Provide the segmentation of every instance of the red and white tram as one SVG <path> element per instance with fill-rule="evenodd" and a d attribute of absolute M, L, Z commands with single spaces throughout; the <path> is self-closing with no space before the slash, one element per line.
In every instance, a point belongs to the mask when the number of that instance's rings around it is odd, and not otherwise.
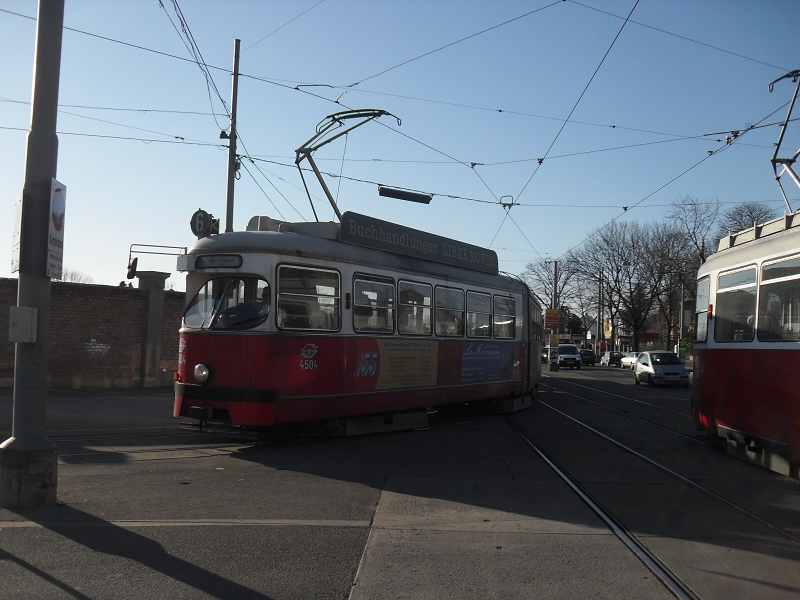
<path fill-rule="evenodd" d="M 202 238 L 178 263 L 187 273 L 187 303 L 180 332 L 179 363 L 175 385 L 174 415 L 252 428 L 311 421 L 329 421 L 372 415 L 389 424 L 395 415 L 447 404 L 498 399 L 506 411 L 527 407 L 539 384 L 542 331 L 542 308 L 522 281 L 498 273 L 495 252 L 352 213 L 344 213 L 341 223 L 287 223 L 254 216 L 246 230 Z"/>
<path fill-rule="evenodd" d="M 727 439 L 729 452 L 773 470 L 798 478 L 800 465 L 800 211 L 727 237 L 720 242 L 720 251 L 709 257 L 698 273 L 698 287 L 695 319 L 693 416 L 697 425 L 710 433 Z"/>

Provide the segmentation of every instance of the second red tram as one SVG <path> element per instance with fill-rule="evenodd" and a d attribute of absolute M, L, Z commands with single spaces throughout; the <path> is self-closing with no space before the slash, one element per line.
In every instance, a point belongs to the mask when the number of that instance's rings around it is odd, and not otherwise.
<path fill-rule="evenodd" d="M 730 453 L 783 474 L 798 478 L 800 466 L 800 211 L 727 237 L 720 242 L 720 251 L 710 256 L 699 271 L 695 318 L 693 415 L 697 425 L 711 434 L 726 438 Z"/>
<path fill-rule="evenodd" d="M 528 406 L 539 385 L 542 338 L 542 308 L 521 280 L 498 274 L 494 252 L 347 212 L 340 223 L 287 223 L 254 216 L 246 230 L 202 238 L 180 261 L 187 272 L 187 302 L 180 333 L 179 366 L 176 373 L 174 415 L 255 428 L 310 421 L 322 421 L 369 415 L 389 415 L 457 403 L 498 398 L 510 410 Z"/>

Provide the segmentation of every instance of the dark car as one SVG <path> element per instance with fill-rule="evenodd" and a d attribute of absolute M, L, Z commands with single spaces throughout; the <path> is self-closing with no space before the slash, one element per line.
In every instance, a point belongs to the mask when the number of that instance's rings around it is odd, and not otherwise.
<path fill-rule="evenodd" d="M 594 365 L 596 361 L 596 357 L 594 351 L 590 349 L 581 349 L 580 351 L 581 361 L 582 365 Z"/>
<path fill-rule="evenodd" d="M 608 351 L 603 354 L 600 363 L 601 366 L 613 366 L 611 365 L 621 366 L 622 353 L 617 351 Z"/>

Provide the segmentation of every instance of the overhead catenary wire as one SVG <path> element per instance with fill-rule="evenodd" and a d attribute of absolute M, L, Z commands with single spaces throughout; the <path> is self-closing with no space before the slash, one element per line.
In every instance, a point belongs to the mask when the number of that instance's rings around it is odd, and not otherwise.
<path fill-rule="evenodd" d="M 570 119 L 598 72 L 600 68 L 621 34 L 630 17 L 638 5 L 639 0 L 636 0 L 628 15 L 606 51 L 602 58 L 562 125 L 545 153 L 541 159 L 539 159 L 538 164 L 529 178 L 523 187 L 517 195 L 517 198 L 521 197 L 530 182 L 536 174 L 563 131 Z"/>
<path fill-rule="evenodd" d="M 181 10 L 177 0 L 171 0 L 173 8 L 181 26 L 181 30 L 179 30 L 173 21 L 162 0 L 159 0 L 159 5 L 163 9 L 171 24 L 189 53 L 194 58 L 197 65 L 205 79 L 208 97 L 215 123 L 220 130 L 228 129 L 220 125 L 217 120 L 212 97 L 212 90 L 219 100 L 228 117 L 230 114 L 230 110 L 218 89 L 208 66 L 205 61 L 188 24 Z"/>
<path fill-rule="evenodd" d="M 632 19 L 630 22 L 662 33 L 740 58 L 784 71 L 788 71 L 787 67 L 780 67 L 740 53 L 735 52 L 685 36 L 652 26 Z M 190 59 L 138 45 L 78 29 L 64 26 L 65 30 L 101 39 L 183 61 L 190 62 L 195 62 Z M 570 0 L 572 3 L 597 12 L 603 13 L 618 19 L 624 19 L 624 17 L 593 7 L 578 2 L 574 0 Z M 30 20 L 35 21 L 36 17 L 0 8 L 0 12 Z M 222 71 L 231 72 L 227 68 L 208 65 L 208 68 Z M 297 83 L 299 82 L 274 78 L 275 82 Z M 436 100 L 427 100 L 434 102 Z"/>
<path fill-rule="evenodd" d="M 739 142 L 743 136 L 753 130 L 759 125 L 789 104 L 787 101 L 756 123 L 747 127 L 736 138 L 732 138 L 726 141 L 726 143 L 715 151 L 709 151 L 706 156 L 665 183 L 649 194 L 630 206 L 624 207 L 623 213 L 616 216 L 590 234 L 577 244 L 573 245 L 558 258 L 560 259 L 591 239 L 601 231 L 615 222 L 625 213 L 629 210 L 639 206 L 651 197 L 703 163 L 707 160 Z"/>
<path fill-rule="evenodd" d="M 245 155 L 237 154 L 237 159 L 241 162 L 241 158 L 248 158 L 253 165 L 265 179 L 297 214 L 301 219 L 305 218 L 294 205 L 274 184 L 254 161 Z M 243 150 L 247 153 L 247 148 L 243 138 L 242 137 L 240 132 L 237 132 L 238 138 Z"/>
<path fill-rule="evenodd" d="M 287 220 L 286 219 L 263 188 L 252 174 L 247 167 L 246 163 L 241 163 L 241 165 L 250 176 L 253 180 L 256 185 L 261 191 L 262 193 L 267 199 L 273 207 L 276 210 L 283 220 Z"/>
<path fill-rule="evenodd" d="M 492 26 L 449 43 L 397 64 L 372 75 L 363 78 L 345 87 L 352 88 L 366 81 L 378 77 L 388 72 L 455 45 L 511 23 L 546 9 L 555 5 L 563 3 L 565 0 L 556 0 L 556 1 L 503 22 Z"/>
<path fill-rule="evenodd" d="M 148 140 L 140 138 L 127 138 L 120 136 L 95 136 L 98 137 L 106 137 L 114 139 L 123 139 L 138 140 L 142 142 L 148 143 L 154 141 L 165 141 L 163 140 Z M 99 37 L 104 39 L 108 39 L 111 41 L 118 42 L 118 40 L 114 40 L 109 38 L 103 38 L 103 36 L 97 36 L 93 34 L 87 34 L 90 35 L 94 35 L 95 37 Z M 325 98 L 322 96 L 317 95 L 317 97 L 324 99 L 328 101 L 332 101 L 328 98 Z M 198 144 L 201 145 L 213 145 L 217 147 L 221 147 L 216 144 Z M 72 133 L 72 135 L 92 135 L 90 134 L 84 134 Z M 180 57 L 173 57 L 182 60 L 187 60 Z M 219 69 L 224 71 L 229 72 L 229 69 Z M 548 156 L 549 159 L 556 158 L 553 156 Z M 150 51 L 151 49 L 143 48 L 141 49 Z M 452 196 L 448 195 L 440 194 L 445 197 Z M 308 93 L 303 90 L 296 90 L 299 91 L 303 91 L 304 93 Z M 82 32 L 78 30 L 74 30 L 83 33 L 88 33 L 86 32 Z M 520 206 L 523 206 L 523 204 L 516 204 Z M 575 121 L 570 121 L 571 123 L 575 123 Z M 134 46 L 131 44 L 125 44 L 127 45 Z M 5 12 L 11 12 L 9 11 L 2 11 Z M 159 54 L 165 54 L 164 52 Z M 296 89 L 295 87 L 290 89 Z M 741 143 L 740 145 L 746 145 Z M 533 158 L 528 160 L 534 160 Z M 535 206 L 534 204 L 529 206 Z M 187 61 L 190 62 L 195 62 L 193 61 Z M 212 68 L 217 68 L 215 67 L 209 67 Z M 286 87 L 291 87 L 289 86 L 283 86 Z M 693 39 L 689 41 L 694 41 Z M 268 83 L 273 83 L 272 81 Z M 165 133 L 161 135 L 166 135 Z M 682 36 L 677 36 L 680 37 Z M 736 53 L 731 53 L 734 54 Z M 315 94 L 310 94 L 313 95 Z"/>
<path fill-rule="evenodd" d="M 437 103 L 471 109 L 552 120 L 564 122 L 564 118 L 503 109 L 476 106 L 453 102 L 360 89 L 350 90 L 354 92 L 376 94 L 425 102 Z M 327 87 L 335 90 L 346 89 L 348 86 L 335 86 L 327 84 L 306 83 L 254 75 L 240 72 L 240 77 L 253 79 L 289 90 L 294 90 L 332 103 L 336 100 L 302 89 L 302 86 Z M 198 61 L 78 29 L 64 26 L 66 30 L 182 61 L 201 65 Z M 611 124 L 594 123 L 585 121 L 570 120 L 571 124 L 635 131 L 675 137 L 690 137 L 685 135 Z M 683 36 L 636 21 L 630 21 L 635 23 L 664 33 L 745 59 L 757 62 L 761 61 Z M 158 111 L 151 109 L 132 109 L 70 105 L 63 106 L 74 108 L 94 108 L 112 110 L 133 110 L 145 112 L 171 112 L 191 114 L 207 114 L 188 111 Z M 0 12 L 35 21 L 35 17 L 0 8 Z M 230 69 L 202 63 L 209 69 L 230 73 Z M 589 6 L 581 5 L 599 12 L 606 12 Z M 625 18 L 611 13 L 605 13 L 620 19 Z M 230 116 L 214 113 L 209 113 L 214 116 Z M 775 66 L 768 63 L 762 63 L 768 66 Z"/>
<path fill-rule="evenodd" d="M 266 35 L 254 43 L 246 47 L 242 52 L 242 53 L 252 48 L 279 31 L 299 18 L 315 8 L 324 2 L 326 0 L 319 0 L 318 2 L 283 24 Z"/>
<path fill-rule="evenodd" d="M 777 69 L 784 71 L 790 70 L 779 66 L 719 47 L 659 28 L 634 20 L 629 20 L 629 22 L 655 31 L 693 43 L 740 58 Z M 580 6 L 587 9 L 611 16 L 618 19 L 624 19 L 625 17 L 594 7 L 583 4 L 574 0 L 568 0 L 573 4 Z"/>

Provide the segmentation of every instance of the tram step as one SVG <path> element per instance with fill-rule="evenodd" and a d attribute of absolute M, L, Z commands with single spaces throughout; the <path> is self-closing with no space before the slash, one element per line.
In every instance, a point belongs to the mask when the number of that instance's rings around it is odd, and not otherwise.
<path fill-rule="evenodd" d="M 788 457 L 773 451 L 767 448 L 761 448 L 749 446 L 745 443 L 729 439 L 727 441 L 727 453 L 730 455 L 768 469 L 779 474 L 797 479 L 800 479 L 800 465 L 794 464 L 789 461 Z"/>
<path fill-rule="evenodd" d="M 337 419 L 335 425 L 329 429 L 328 435 L 333 437 L 346 436 L 351 436 L 398 431 L 410 430 L 428 427 L 428 418 L 427 409 L 418 411 L 352 417 Z"/>

